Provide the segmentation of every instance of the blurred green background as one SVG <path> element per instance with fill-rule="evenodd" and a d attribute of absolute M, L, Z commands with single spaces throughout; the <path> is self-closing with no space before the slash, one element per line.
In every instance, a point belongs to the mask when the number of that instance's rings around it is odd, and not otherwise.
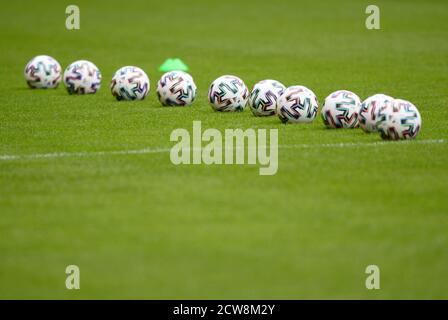
<path fill-rule="evenodd" d="M 366 30 L 365 25 L 367 1 L 163 1 L 4 1 L 0 15 L 0 155 L 22 155 L 57 152 L 88 152 L 172 147 L 168 137 L 174 128 L 192 128 L 192 120 L 202 120 L 202 128 L 278 128 L 280 146 L 300 145 L 279 150 L 279 170 L 276 176 L 258 176 L 258 166 L 173 166 L 167 153 L 0 161 L 0 298 L 124 298 L 151 299 L 242 298 L 249 299 L 416 298 L 448 298 L 448 165 L 447 128 L 448 42 L 448 3 L 444 1 L 375 1 L 381 11 L 381 30 Z M 287 85 L 308 85 L 322 102 L 331 91 L 348 88 L 364 98 L 379 92 L 412 101 L 420 110 L 424 126 L 416 142 L 375 145 L 380 136 L 364 134 L 361 130 L 326 130 L 320 118 L 310 125 L 282 125 L 277 118 L 254 118 L 249 110 L 236 114 L 216 113 L 208 106 L 206 96 L 209 83 L 222 74 L 236 74 L 250 86 L 265 78 L 277 79 Z M 78 58 L 93 61 L 103 73 L 102 89 L 93 96 L 69 96 L 62 85 L 56 90 L 28 90 L 22 74 L 27 61 L 37 54 L 49 54 L 58 60 L 64 68 Z M 200 94 L 191 108 L 164 108 L 158 103 L 154 88 L 159 77 L 158 66 L 168 57 L 180 57 L 189 65 Z M 151 93 L 144 102 L 115 102 L 107 86 L 114 72 L 123 65 L 135 65 L 145 69 L 151 80 Z M 65 289 L 65 266 L 74 264 L 81 268 L 81 291 Z M 381 268 L 381 290 L 365 290 L 365 268 L 372 263 Z M 65 29 L 65 7 L 71 3 L 80 6 L 81 30 Z M 345 148 L 322 146 L 344 142 L 361 144 Z"/>

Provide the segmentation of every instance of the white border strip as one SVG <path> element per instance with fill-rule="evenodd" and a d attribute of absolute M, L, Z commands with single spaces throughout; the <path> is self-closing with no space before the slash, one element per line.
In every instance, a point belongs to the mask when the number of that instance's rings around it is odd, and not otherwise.
<path fill-rule="evenodd" d="M 101 151 L 95 152 L 66 152 L 46 153 L 22 155 L 0 155 L 0 161 L 7 161 L 28 160 L 43 159 L 66 158 L 73 158 L 92 157 L 114 155 L 132 155 L 149 154 L 166 153 L 170 152 L 171 148 L 143 148 L 145 149 L 131 150 Z M 432 139 L 428 140 L 414 140 L 392 141 L 363 142 L 355 143 L 344 143 L 322 144 L 305 144 L 283 145 L 279 145 L 278 148 L 289 149 L 301 149 L 306 148 L 310 149 L 315 148 L 342 148 L 365 147 L 374 147 L 390 145 L 419 144 L 440 144 L 445 143 L 445 139 Z"/>

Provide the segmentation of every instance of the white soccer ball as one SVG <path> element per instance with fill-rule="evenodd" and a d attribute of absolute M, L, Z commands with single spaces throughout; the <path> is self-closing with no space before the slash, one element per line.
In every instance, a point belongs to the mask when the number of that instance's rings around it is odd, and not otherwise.
<path fill-rule="evenodd" d="M 369 97 L 362 102 L 358 115 L 359 125 L 365 132 L 373 132 L 377 131 L 376 124 L 378 111 L 386 104 L 391 102 L 395 99 L 387 95 L 381 94 L 376 94 Z"/>
<path fill-rule="evenodd" d="M 61 80 L 61 67 L 59 63 L 53 58 L 49 56 L 45 55 L 40 55 L 31 59 L 26 66 L 24 71 L 24 75 L 27 83 L 31 88 L 56 88 L 59 84 Z"/>
<path fill-rule="evenodd" d="M 101 80 L 102 76 L 98 68 L 92 62 L 85 60 L 80 60 L 74 62 L 67 67 L 64 73 L 63 77 L 64 83 L 67 89 L 70 94 L 91 94 L 96 93 L 99 89 L 101 85 Z"/>
<path fill-rule="evenodd" d="M 311 90 L 303 86 L 291 86 L 284 90 L 284 91 L 277 100 L 277 112 L 278 116 L 283 123 L 308 123 L 314 120 L 318 112 L 318 103 L 317 98 Z"/>
<path fill-rule="evenodd" d="M 417 107 L 408 101 L 400 99 L 395 99 L 392 103 L 388 103 L 379 110 L 376 125 L 381 137 L 386 140 L 412 139 L 416 137 L 421 129 L 422 123 L 421 117 Z"/>
<path fill-rule="evenodd" d="M 209 102 L 212 108 L 217 111 L 227 112 L 228 111 L 243 111 L 247 103 L 249 95 L 248 89 L 244 82 L 239 78 L 235 76 L 229 75 L 225 75 L 216 79 L 211 85 L 209 89 L 208 96 Z"/>
<path fill-rule="evenodd" d="M 358 114 L 361 104 L 360 98 L 353 92 L 345 90 L 340 90 L 332 93 L 326 98 L 321 111 L 322 118 L 325 125 L 330 128 L 354 128 L 358 126 Z"/>
<path fill-rule="evenodd" d="M 141 69 L 137 67 L 133 66 L 125 66 L 116 71 L 111 81 L 110 86 L 112 94 L 118 100 L 142 100 L 146 97 L 150 90 L 150 82 L 148 77 L 145 72 Z"/>
<path fill-rule="evenodd" d="M 263 80 L 255 84 L 251 92 L 249 99 L 249 106 L 252 112 L 256 116 L 270 116 L 276 114 L 276 104 L 277 100 L 286 88 L 283 84 L 275 80 L 269 80 Z"/>
<path fill-rule="evenodd" d="M 166 73 L 162 76 L 158 82 L 157 87 L 157 95 L 162 105 L 167 106 L 187 106 L 191 105 L 194 101 L 196 97 L 197 87 L 193 80 L 192 76 L 185 72 L 181 71 L 171 71 Z"/>

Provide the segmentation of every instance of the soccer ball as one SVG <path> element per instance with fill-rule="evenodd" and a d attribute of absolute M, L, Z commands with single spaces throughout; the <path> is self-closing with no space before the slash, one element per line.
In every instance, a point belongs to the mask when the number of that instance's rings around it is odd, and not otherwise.
<path fill-rule="evenodd" d="M 101 83 L 101 74 L 99 70 L 93 63 L 86 60 L 80 60 L 74 62 L 67 67 L 64 73 L 63 77 L 64 83 L 66 87 L 69 94 L 89 94 L 96 93 L 97 90 L 99 90 Z"/>
<path fill-rule="evenodd" d="M 361 104 L 360 98 L 353 92 L 345 90 L 340 90 L 332 93 L 326 98 L 321 111 L 322 118 L 325 125 L 330 128 L 354 128 L 358 126 L 358 114 Z"/>
<path fill-rule="evenodd" d="M 194 82 L 192 77 L 188 73 L 181 71 L 171 71 L 166 73 L 162 76 L 158 82 L 157 87 L 157 95 L 162 105 L 167 106 L 188 106 L 192 104 L 196 98 L 196 94 L 197 88 Z"/>
<path fill-rule="evenodd" d="M 150 84 L 149 79 L 145 72 L 141 69 L 137 67 L 133 66 L 125 66 L 116 71 L 111 81 L 110 86 L 112 94 L 117 100 L 142 100 L 146 97 L 150 90 Z"/>
<path fill-rule="evenodd" d="M 377 131 L 376 124 L 378 111 L 384 105 L 393 101 L 392 97 L 382 94 L 376 94 L 369 97 L 364 101 L 362 102 L 358 116 L 359 126 L 366 132 L 373 132 Z"/>
<path fill-rule="evenodd" d="M 275 80 L 264 80 L 255 84 L 251 92 L 249 99 L 249 105 L 252 112 L 255 116 L 270 116 L 276 114 L 276 104 L 277 100 L 286 88 L 283 84 Z"/>
<path fill-rule="evenodd" d="M 218 78 L 212 83 L 209 89 L 208 96 L 209 102 L 212 108 L 217 111 L 227 112 L 228 111 L 243 111 L 247 103 L 249 95 L 248 89 L 244 82 L 239 78 L 235 76 L 230 75 L 226 75 Z"/>
<path fill-rule="evenodd" d="M 375 123 L 382 138 L 387 140 L 412 139 L 416 137 L 421 129 L 422 123 L 421 117 L 417 108 L 417 107 L 408 101 L 400 99 L 395 99 L 392 103 L 388 103 L 378 110 L 378 121 Z"/>
<path fill-rule="evenodd" d="M 312 90 L 305 86 L 300 85 L 296 85 L 297 90 L 301 90 L 309 93 L 314 96 L 314 97 L 317 102 L 317 97 L 315 93 Z"/>
<path fill-rule="evenodd" d="M 283 123 L 308 123 L 314 120 L 318 112 L 318 103 L 317 98 L 311 90 L 303 86 L 291 86 L 284 90 L 284 91 L 277 101 L 277 112 L 278 116 Z"/>
<path fill-rule="evenodd" d="M 45 55 L 39 55 L 30 60 L 26 66 L 24 72 L 25 79 L 30 88 L 56 88 L 59 84 L 61 80 L 61 67 L 59 63 L 53 58 L 49 56 Z"/>

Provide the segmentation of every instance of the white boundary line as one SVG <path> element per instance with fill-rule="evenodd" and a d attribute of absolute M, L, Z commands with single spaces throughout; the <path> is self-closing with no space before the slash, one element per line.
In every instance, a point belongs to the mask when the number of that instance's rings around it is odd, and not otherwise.
<path fill-rule="evenodd" d="M 411 140 L 389 141 L 383 141 L 352 143 L 349 142 L 345 143 L 321 144 L 305 144 L 289 145 L 279 146 L 279 148 L 335 148 L 358 147 L 371 147 L 391 145 L 419 144 L 441 144 L 447 142 L 443 139 L 429 139 L 425 140 Z"/>
<path fill-rule="evenodd" d="M 145 149 L 131 150 L 101 151 L 95 152 L 96 151 L 88 152 L 66 152 L 46 153 L 22 155 L 0 155 L 0 161 L 7 161 L 30 160 L 43 159 L 66 158 L 75 158 L 90 157 L 114 155 L 123 155 L 169 153 L 171 149 L 169 148 L 143 148 Z M 369 142 L 349 143 L 351 142 L 344 143 L 322 144 L 305 144 L 283 145 L 277 146 L 281 149 L 301 149 L 324 148 L 341 148 L 364 147 L 374 147 L 392 145 L 417 144 L 441 144 L 447 142 L 443 139 L 430 139 L 426 140 L 421 140 L 385 141 Z"/>

